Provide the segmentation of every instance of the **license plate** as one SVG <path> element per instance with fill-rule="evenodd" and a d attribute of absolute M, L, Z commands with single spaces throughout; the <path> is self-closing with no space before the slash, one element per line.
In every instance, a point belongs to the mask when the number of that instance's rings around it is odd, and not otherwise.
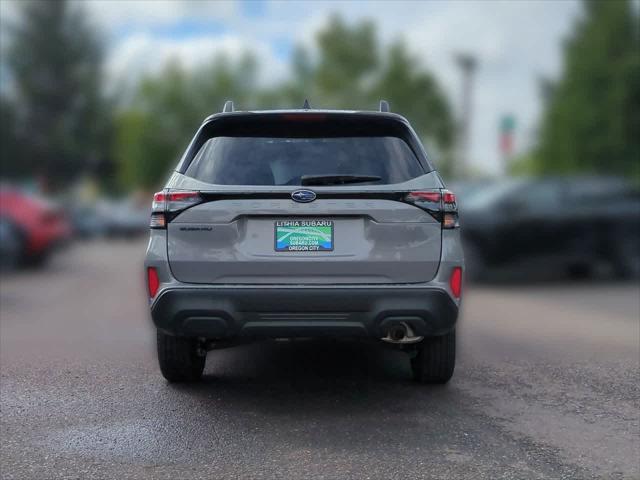
<path fill-rule="evenodd" d="M 279 220 L 275 222 L 275 251 L 333 251 L 334 247 L 333 239 L 334 229 L 334 224 L 332 220 Z"/>

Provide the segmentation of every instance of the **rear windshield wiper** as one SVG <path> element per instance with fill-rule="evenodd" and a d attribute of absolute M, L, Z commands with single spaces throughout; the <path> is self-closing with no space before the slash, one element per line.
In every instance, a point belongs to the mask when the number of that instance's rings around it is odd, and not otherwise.
<path fill-rule="evenodd" d="M 303 175 L 301 178 L 301 186 L 322 185 L 334 185 L 349 184 L 369 182 L 373 182 L 381 180 L 381 177 L 373 175 Z"/>

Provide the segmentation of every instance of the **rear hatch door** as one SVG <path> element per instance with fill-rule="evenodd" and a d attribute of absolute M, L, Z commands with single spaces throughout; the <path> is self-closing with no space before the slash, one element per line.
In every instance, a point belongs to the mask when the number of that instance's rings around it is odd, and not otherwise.
<path fill-rule="evenodd" d="M 442 188 L 439 176 L 431 172 L 415 135 L 407 125 L 392 117 L 375 117 L 373 123 L 361 118 L 341 122 L 326 116 L 318 120 L 300 122 L 297 117 L 278 122 L 250 119 L 235 128 L 200 131 L 205 138 L 196 140 L 193 156 L 171 180 L 168 186 L 176 190 L 198 190 L 202 196 L 201 202 L 177 214 L 168 224 L 168 257 L 173 275 L 181 282 L 208 284 L 368 284 L 427 282 L 435 276 L 439 264 L 441 244 L 441 223 L 427 211 L 403 200 L 408 192 Z"/>

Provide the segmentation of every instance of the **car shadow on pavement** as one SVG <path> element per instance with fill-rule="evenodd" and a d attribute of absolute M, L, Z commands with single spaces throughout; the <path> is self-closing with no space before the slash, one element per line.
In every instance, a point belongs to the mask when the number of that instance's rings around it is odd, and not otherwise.
<path fill-rule="evenodd" d="M 214 403 L 222 402 L 226 405 L 233 405 L 233 410 L 251 411 L 262 415 L 285 416 L 290 420 L 296 417 L 305 418 L 311 413 L 344 416 L 363 414 L 369 415 L 372 408 L 384 411 L 391 408 L 396 414 L 422 410 L 427 402 L 442 404 L 456 397 L 455 386 L 420 385 L 412 381 L 408 354 L 380 345 L 363 342 L 353 342 L 308 340 L 291 342 L 266 342 L 225 350 L 209 352 L 205 374 L 201 383 L 188 385 L 171 385 L 172 389 L 207 402 L 215 399 Z"/>

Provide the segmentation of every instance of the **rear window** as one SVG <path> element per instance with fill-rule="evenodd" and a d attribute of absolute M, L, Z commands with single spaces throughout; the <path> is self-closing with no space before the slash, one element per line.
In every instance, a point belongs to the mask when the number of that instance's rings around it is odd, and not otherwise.
<path fill-rule="evenodd" d="M 222 185 L 301 185 L 301 176 L 332 175 L 358 175 L 380 177 L 380 180 L 366 182 L 370 184 L 390 184 L 403 182 L 424 174 L 424 170 L 414 152 L 402 138 L 391 136 L 275 137 L 246 136 L 216 136 L 205 141 L 196 154 L 184 173 L 203 182 Z"/>

